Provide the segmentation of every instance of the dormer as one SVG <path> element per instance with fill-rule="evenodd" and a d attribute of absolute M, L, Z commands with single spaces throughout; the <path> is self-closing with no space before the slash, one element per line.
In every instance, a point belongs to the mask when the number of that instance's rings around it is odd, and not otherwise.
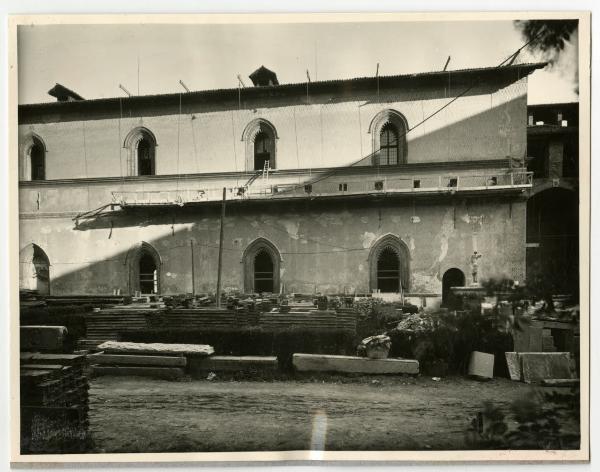
<path fill-rule="evenodd" d="M 268 69 L 263 65 L 251 74 L 250 73 L 249 77 L 252 81 L 254 86 L 270 86 L 279 85 L 276 73 Z"/>
<path fill-rule="evenodd" d="M 48 94 L 56 98 L 58 102 L 77 101 L 84 100 L 84 98 L 75 92 L 60 84 L 56 83 L 54 87 L 48 91 Z"/>

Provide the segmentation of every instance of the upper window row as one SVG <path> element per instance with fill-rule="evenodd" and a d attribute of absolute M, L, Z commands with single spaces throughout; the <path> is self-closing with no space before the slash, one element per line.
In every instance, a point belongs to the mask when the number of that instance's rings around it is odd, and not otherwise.
<path fill-rule="evenodd" d="M 369 158 L 372 165 L 377 166 L 392 166 L 406 163 L 406 135 L 408 128 L 405 118 L 400 114 L 392 110 L 383 110 L 373 120 L 369 128 L 369 132 L 372 136 L 372 153 Z M 246 168 L 258 171 L 276 168 L 276 145 L 278 137 L 275 127 L 265 119 L 256 119 L 247 125 L 241 139 L 245 142 Z M 156 155 L 157 141 L 152 132 L 146 128 L 140 127 L 131 131 L 123 143 L 127 153 L 127 174 L 134 176 L 143 176 L 156 175 Z M 27 180 L 44 180 L 46 176 L 46 148 L 40 137 L 33 134 L 25 144 L 27 150 L 22 168 L 22 179 Z"/>

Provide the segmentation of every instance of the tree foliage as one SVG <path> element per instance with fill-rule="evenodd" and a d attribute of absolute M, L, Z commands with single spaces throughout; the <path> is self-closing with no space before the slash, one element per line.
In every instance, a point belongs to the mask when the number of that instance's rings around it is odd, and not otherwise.
<path fill-rule="evenodd" d="M 560 52 L 564 50 L 565 46 L 570 40 L 572 36 L 576 31 L 578 26 L 578 20 L 516 20 L 515 25 L 528 43 L 528 48 L 532 51 L 537 51 L 542 53 L 551 60 L 556 59 Z"/>

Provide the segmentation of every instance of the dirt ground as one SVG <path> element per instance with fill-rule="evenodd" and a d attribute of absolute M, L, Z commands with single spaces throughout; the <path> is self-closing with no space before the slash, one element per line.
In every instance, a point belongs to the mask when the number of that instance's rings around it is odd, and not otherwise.
<path fill-rule="evenodd" d="M 96 452 L 176 452 L 294 450 L 316 449 L 339 450 L 443 450 L 466 448 L 465 435 L 471 421 L 486 400 L 493 400 L 497 405 L 507 406 L 512 400 L 531 393 L 534 387 L 503 379 L 496 379 L 484 383 L 462 378 L 443 379 L 439 382 L 425 377 L 381 377 L 309 379 L 274 381 L 197 380 L 173 382 L 141 378 L 99 377 L 92 381 L 90 393 L 90 428 Z"/>

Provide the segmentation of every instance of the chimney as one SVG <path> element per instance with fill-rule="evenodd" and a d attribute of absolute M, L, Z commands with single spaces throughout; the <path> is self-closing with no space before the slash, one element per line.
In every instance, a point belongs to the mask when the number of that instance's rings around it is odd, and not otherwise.
<path fill-rule="evenodd" d="M 252 81 L 254 86 L 272 86 L 279 85 L 276 73 L 262 66 L 249 75 L 249 77 Z"/>
<path fill-rule="evenodd" d="M 56 98 L 58 102 L 77 101 L 84 100 L 84 98 L 75 92 L 69 89 L 58 83 L 56 83 L 54 87 L 48 91 L 48 94 Z"/>

